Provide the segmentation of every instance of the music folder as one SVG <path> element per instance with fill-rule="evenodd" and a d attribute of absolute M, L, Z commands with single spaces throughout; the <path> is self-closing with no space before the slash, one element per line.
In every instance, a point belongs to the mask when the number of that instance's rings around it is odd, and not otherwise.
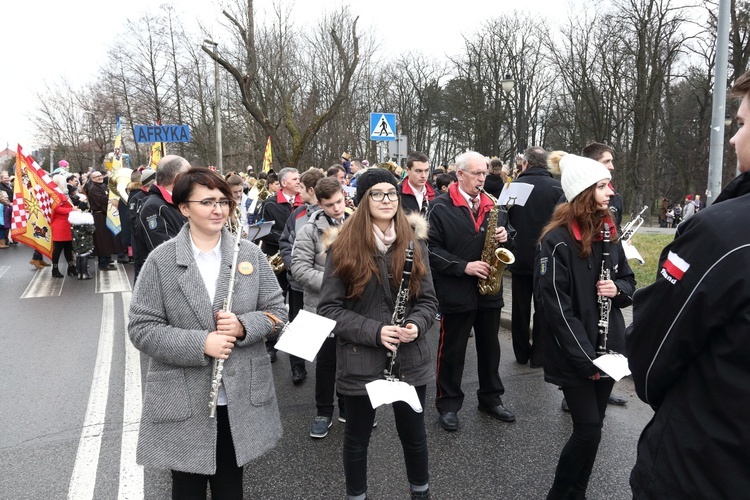
<path fill-rule="evenodd" d="M 535 186 L 521 182 L 513 182 L 505 185 L 498 199 L 498 206 L 510 206 L 517 205 L 524 206 L 529 197 L 529 196 Z"/>
<path fill-rule="evenodd" d="M 248 237 L 251 241 L 255 241 L 269 234 L 273 225 L 276 221 L 264 221 L 264 222 L 248 226 Z"/>
<path fill-rule="evenodd" d="M 610 353 L 600 356 L 592 361 L 592 362 L 603 372 L 610 376 L 613 380 L 618 381 L 624 377 L 631 374 L 629 367 L 627 358 L 621 354 L 617 353 Z"/>
<path fill-rule="evenodd" d="M 285 327 L 278 341 L 275 346 L 277 349 L 302 358 L 308 361 L 312 362 L 315 358 L 325 340 L 333 330 L 337 322 L 319 315 L 303 310 L 299 311 L 294 320 Z"/>

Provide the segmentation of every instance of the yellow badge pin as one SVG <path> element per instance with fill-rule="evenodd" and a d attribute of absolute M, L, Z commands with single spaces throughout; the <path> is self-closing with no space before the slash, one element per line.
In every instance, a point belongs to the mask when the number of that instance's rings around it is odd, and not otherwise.
<path fill-rule="evenodd" d="M 245 261 L 238 264 L 238 270 L 241 274 L 246 275 L 250 275 L 253 271 L 253 267 L 251 263 L 246 261 Z"/>

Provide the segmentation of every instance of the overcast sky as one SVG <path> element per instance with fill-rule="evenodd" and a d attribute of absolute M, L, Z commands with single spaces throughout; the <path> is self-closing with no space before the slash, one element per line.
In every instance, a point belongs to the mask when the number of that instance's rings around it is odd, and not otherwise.
<path fill-rule="evenodd" d="M 96 0 L 15 0 L 4 2 L 0 50 L 3 71 L 0 75 L 0 150 L 7 146 L 14 150 L 19 142 L 28 151 L 45 146 L 44 141 L 35 140 L 30 115 L 37 106 L 37 96 L 46 86 L 65 79 L 77 86 L 92 81 L 105 60 L 111 34 L 121 33 L 119 25 L 127 19 L 136 19 L 149 10 L 157 9 L 160 1 L 134 0 L 115 2 Z M 437 2 L 433 0 L 410 0 L 382 3 L 372 0 L 296 0 L 294 7 L 294 18 L 300 20 L 317 19 L 324 9 L 335 9 L 343 3 L 350 5 L 353 13 L 360 15 L 359 32 L 376 30 L 383 44 L 382 51 L 396 54 L 416 50 L 436 57 L 458 53 L 462 45 L 462 34 L 472 34 L 484 20 L 495 17 L 519 7 L 544 15 L 549 19 L 564 19 L 568 8 L 565 0 L 532 0 L 524 3 L 507 1 L 465 0 Z M 214 0 L 180 0 L 174 2 L 182 20 L 186 22 L 200 17 L 206 25 L 215 25 L 221 10 Z M 271 10 L 272 0 L 255 0 L 256 11 L 260 13 Z"/>

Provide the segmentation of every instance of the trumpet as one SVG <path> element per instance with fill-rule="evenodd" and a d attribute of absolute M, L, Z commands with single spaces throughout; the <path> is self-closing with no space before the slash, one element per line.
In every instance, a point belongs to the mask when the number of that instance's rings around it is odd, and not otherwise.
<path fill-rule="evenodd" d="M 229 228 L 235 235 L 235 244 L 233 254 L 231 272 L 227 295 L 224 304 L 224 311 L 229 312 L 231 311 L 232 302 L 236 277 L 238 259 L 242 241 L 241 209 L 237 207 L 234 214 L 234 220 L 231 219 L 227 221 Z M 219 392 L 222 383 L 224 359 L 214 359 L 212 372 L 211 389 L 209 397 L 209 416 L 215 419 Z"/>
<path fill-rule="evenodd" d="M 285 264 L 280 254 L 280 251 L 279 251 L 273 255 L 267 257 L 269 263 L 272 269 L 275 274 L 279 274 L 285 271 Z"/>
<path fill-rule="evenodd" d="M 643 225 L 644 221 L 642 216 L 649 207 L 646 204 L 639 213 L 630 221 L 622 228 L 622 233 L 621 240 L 625 242 L 629 242 L 638 229 Z"/>

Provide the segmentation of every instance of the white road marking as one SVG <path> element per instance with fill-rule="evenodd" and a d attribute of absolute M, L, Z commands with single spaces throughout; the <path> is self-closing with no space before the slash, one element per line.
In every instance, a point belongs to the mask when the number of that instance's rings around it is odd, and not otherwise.
<path fill-rule="evenodd" d="M 128 292 L 132 291 L 132 289 L 126 272 L 122 264 L 116 263 L 116 269 L 109 271 L 102 271 L 97 269 L 96 275 L 96 288 L 95 293 L 105 293 Z"/>
<path fill-rule="evenodd" d="M 51 267 L 47 267 L 36 271 L 31 281 L 27 287 L 21 298 L 35 298 L 60 296 L 65 278 L 53 278 L 51 272 Z"/>
<path fill-rule="evenodd" d="M 132 345 L 127 332 L 128 316 L 131 297 L 131 292 L 122 293 L 125 331 L 125 347 L 126 353 L 125 368 L 124 409 L 123 416 L 118 500 L 144 499 L 144 468 L 136 463 L 136 451 L 142 403 L 140 352 Z"/>
<path fill-rule="evenodd" d="M 114 300 L 112 294 L 105 294 L 103 298 L 102 317 L 97 355 L 90 395 L 74 467 L 69 486 L 68 500 L 84 500 L 93 499 L 102 437 L 104 426 L 109 387 L 109 381 L 113 350 L 114 324 Z"/>
<path fill-rule="evenodd" d="M 10 266 L 0 266 L 0 278 L 6 273 L 9 268 L 10 270 Z"/>

